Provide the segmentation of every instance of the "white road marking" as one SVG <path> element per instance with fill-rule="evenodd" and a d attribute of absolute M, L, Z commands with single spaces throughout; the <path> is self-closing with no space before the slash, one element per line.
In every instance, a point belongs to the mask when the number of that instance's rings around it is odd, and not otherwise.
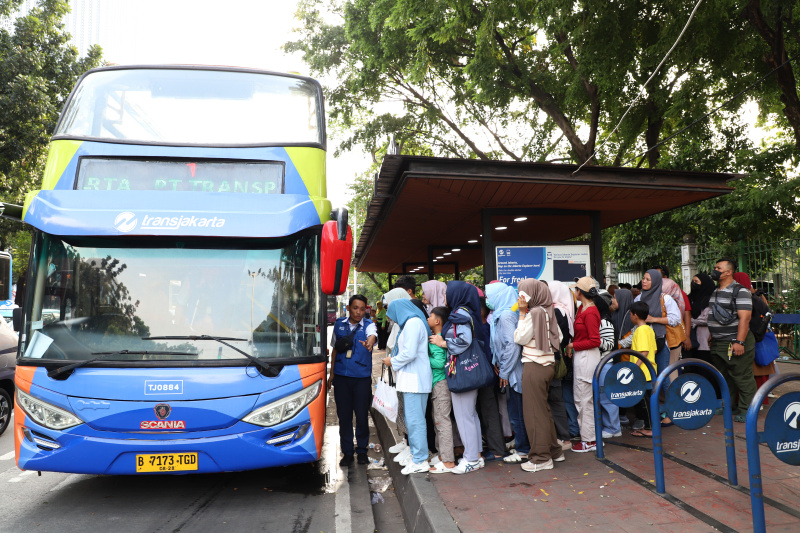
<path fill-rule="evenodd" d="M 15 451 L 11 451 L 11 452 L 5 454 L 1 456 L 0 457 L 0 461 L 14 459 L 15 455 Z"/>
<path fill-rule="evenodd" d="M 83 477 L 83 474 L 70 474 L 70 475 L 57 484 L 57 485 L 50 489 L 50 492 L 61 490 L 62 488 Z"/>
<path fill-rule="evenodd" d="M 17 476 L 8 480 L 9 483 L 17 483 L 21 481 L 26 477 L 27 477 L 36 473 L 37 472 L 33 471 L 29 470 L 30 471 L 26 471 L 22 472 Z"/>

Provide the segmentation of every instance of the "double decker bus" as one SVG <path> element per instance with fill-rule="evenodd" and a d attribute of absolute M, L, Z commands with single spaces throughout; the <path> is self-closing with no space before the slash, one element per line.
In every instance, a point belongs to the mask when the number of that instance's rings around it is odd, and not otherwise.
<path fill-rule="evenodd" d="M 344 209 L 332 211 L 326 196 L 324 111 L 320 84 L 305 77 L 244 69 L 188 66 L 136 66 L 93 69 L 81 77 L 65 105 L 51 142 L 42 189 L 28 195 L 23 206 L 5 205 L 4 216 L 16 215 L 34 229 L 24 306 L 14 316 L 20 336 L 15 383 L 17 412 L 14 427 L 17 466 L 26 470 L 102 474 L 199 473 L 245 470 L 315 461 L 320 457 L 325 424 L 326 376 L 326 294 L 340 294 L 345 287 L 353 241 Z"/>

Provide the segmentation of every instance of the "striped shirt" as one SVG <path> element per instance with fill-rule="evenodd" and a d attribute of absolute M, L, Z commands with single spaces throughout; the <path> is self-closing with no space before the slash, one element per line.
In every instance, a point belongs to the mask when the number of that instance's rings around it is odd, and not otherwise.
<path fill-rule="evenodd" d="M 732 301 L 735 287 L 739 288 L 736 300 L 736 311 L 752 311 L 751 291 L 734 282 L 723 289 L 719 288 L 712 293 L 709 302 L 709 306 L 712 310 L 708 316 L 708 326 L 712 339 L 720 341 L 731 341 L 737 338 L 739 321 L 738 316 L 728 325 L 721 325 L 717 320 L 713 313 L 714 305 L 717 304 L 724 309 L 733 312 L 734 308 Z"/>
<path fill-rule="evenodd" d="M 601 350 L 601 356 L 603 356 L 615 349 L 617 345 L 615 332 L 613 324 L 605 318 L 601 319 L 599 332 L 601 339 L 600 352 Z"/>

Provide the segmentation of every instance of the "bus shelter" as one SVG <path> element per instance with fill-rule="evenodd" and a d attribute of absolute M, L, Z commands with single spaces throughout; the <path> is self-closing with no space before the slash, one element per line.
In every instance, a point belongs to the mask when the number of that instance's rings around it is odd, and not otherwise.
<path fill-rule="evenodd" d="M 564 280 L 589 274 L 603 284 L 602 229 L 725 194 L 733 189 L 727 184 L 741 176 L 733 174 L 607 167 L 585 167 L 578 172 L 576 165 L 473 160 L 397 155 L 387 155 L 375 179 L 375 189 L 355 252 L 354 263 L 359 271 L 405 274 L 427 274 L 431 280 L 438 274 L 456 274 L 483 264 L 485 280 L 500 279 L 513 282 L 514 265 L 540 265 Z"/>

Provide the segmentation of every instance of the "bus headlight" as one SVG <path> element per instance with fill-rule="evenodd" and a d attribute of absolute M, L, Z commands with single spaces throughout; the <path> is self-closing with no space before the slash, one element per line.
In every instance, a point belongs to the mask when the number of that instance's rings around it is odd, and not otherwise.
<path fill-rule="evenodd" d="M 73 414 L 45 402 L 25 393 L 19 389 L 16 390 L 17 400 L 17 405 L 22 408 L 27 415 L 36 422 L 47 428 L 57 430 L 63 430 L 83 423 L 83 421 Z"/>
<path fill-rule="evenodd" d="M 253 411 L 244 417 L 242 421 L 265 427 L 273 426 L 293 417 L 314 400 L 320 393 L 322 386 L 322 380 L 320 380 L 296 393 L 280 399 Z"/>

